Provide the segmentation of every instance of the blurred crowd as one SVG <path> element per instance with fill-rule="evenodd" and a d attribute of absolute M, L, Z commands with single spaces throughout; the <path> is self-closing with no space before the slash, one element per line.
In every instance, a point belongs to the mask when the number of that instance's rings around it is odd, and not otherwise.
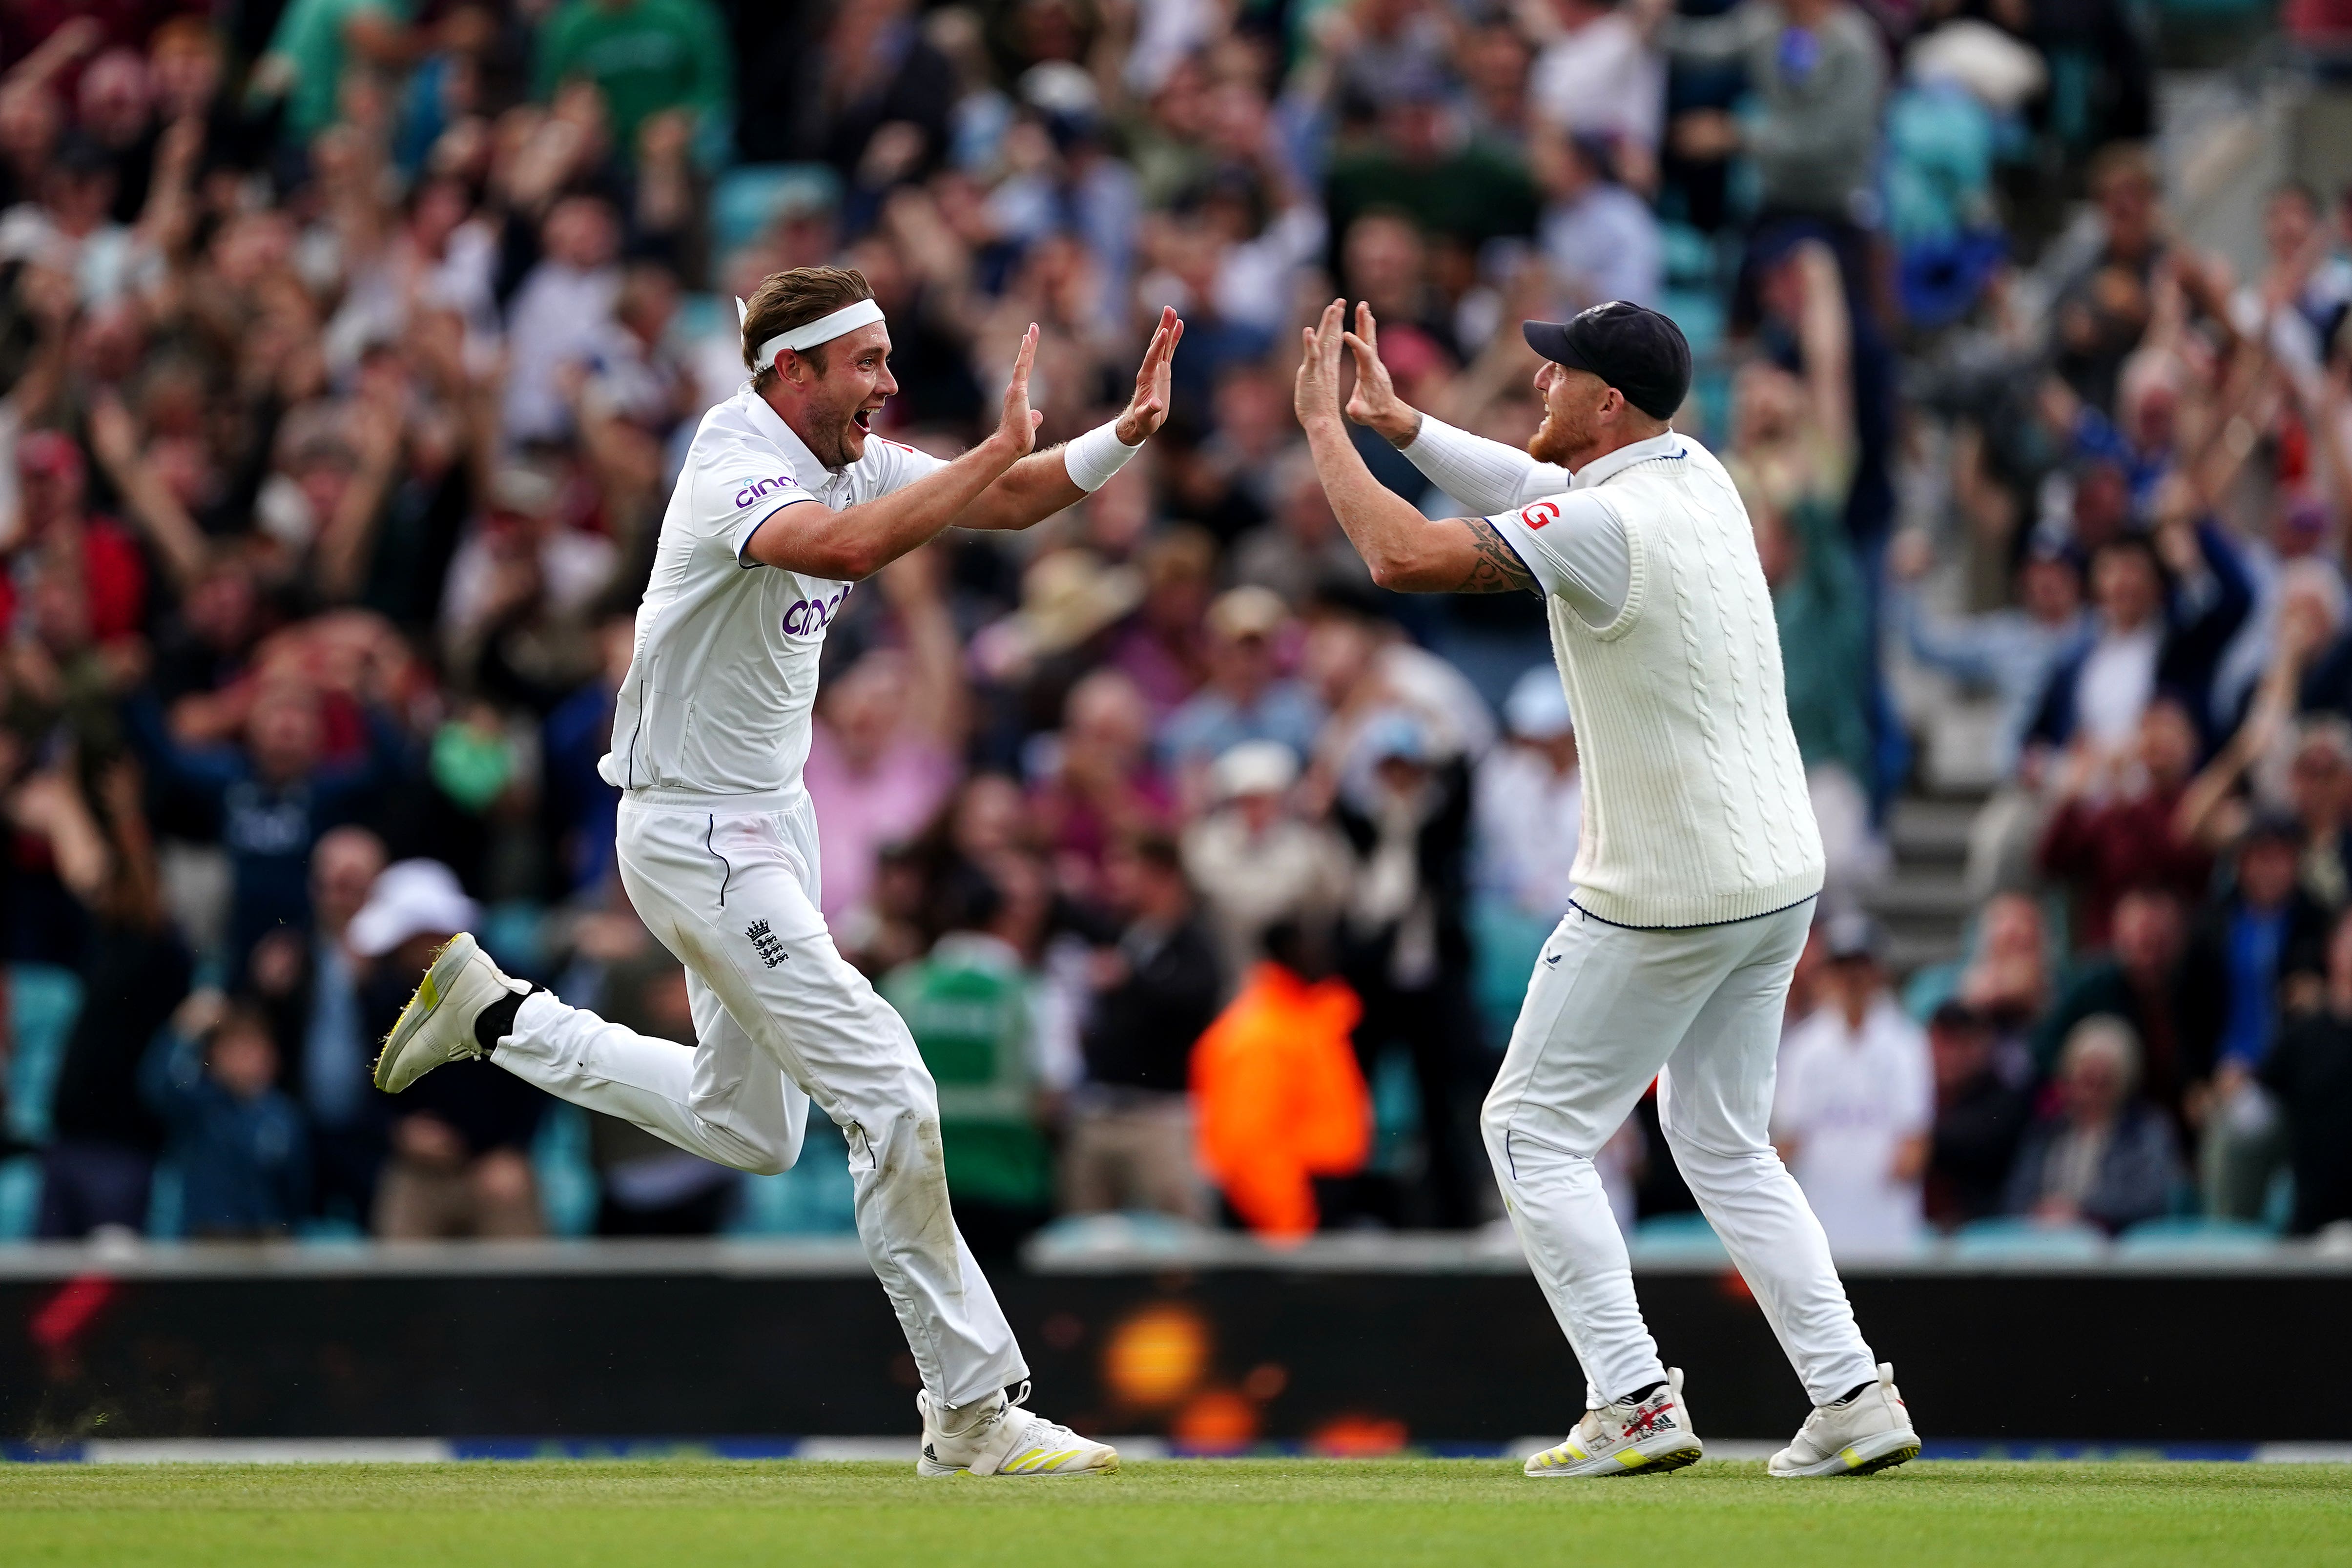
<path fill-rule="evenodd" d="M 724 7 L 711 0 L 5 0 L 0 5 L 0 739 L 11 1037 L 0 1232 L 421 1237 L 847 1228 L 823 1131 L 787 1176 L 742 1179 L 474 1063 L 382 1097 L 368 1064 L 438 941 L 474 929 L 505 965 L 647 1034 L 692 1038 L 682 971 L 635 920 L 611 867 L 615 794 L 595 775 L 669 483 L 699 416 L 745 378 L 730 299 L 792 265 L 856 266 L 887 310 L 901 391 L 880 418 L 893 437 L 948 454 L 974 437 L 1029 321 L 1047 441 L 1108 418 L 1161 305 L 1187 318 L 1168 429 L 1086 502 L 1022 535 L 952 535 L 890 567 L 831 624 L 809 783 L 823 838 L 823 907 L 841 945 L 906 1016 L 938 1082 L 957 1215 L 984 1253 L 1066 1217 L 1129 1211 L 1289 1237 L 1336 1226 L 1475 1228 L 1497 1214 L 1471 1126 L 1539 945 L 1571 898 L 1580 809 L 1576 738 L 1534 598 L 1414 600 L 1377 590 L 1331 518 L 1288 409 L 1297 326 L 1336 292 L 1370 302 L 1402 395 L 1462 427 L 1517 445 L 1540 417 L 1517 321 L 1624 297 L 1675 314 L 1701 365 L 1680 424 L 1726 458 L 1754 518 L 1832 876 L 1785 1041 L 1778 1135 L 1841 1247 L 1898 1247 L 1972 1222 L 2121 1228 L 2189 1214 L 2309 1232 L 2352 1209 L 2352 644 L 2341 549 L 2352 480 L 2352 207 L 2296 186 L 2269 201 L 2266 268 L 2245 278 L 2177 239 L 2163 206 L 2146 24 L 2119 0 L 984 0 Z M 1936 724 L 1965 707 L 1981 726 L 1967 957 L 1920 968 L 1871 922 L 1893 876 L 1889 826 Z M 1629 1223 L 1689 1209 L 1646 1106 L 1599 1158 Z M 1464 510 L 1367 430 L 1374 473 L 1436 516 Z"/>

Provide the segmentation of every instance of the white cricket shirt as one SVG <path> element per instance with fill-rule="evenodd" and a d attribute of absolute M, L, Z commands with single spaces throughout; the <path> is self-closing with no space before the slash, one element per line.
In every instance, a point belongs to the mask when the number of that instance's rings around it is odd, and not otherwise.
<path fill-rule="evenodd" d="M 890 493 L 945 465 L 943 460 L 869 434 L 864 457 L 843 469 L 827 469 L 749 384 L 703 416 L 663 520 L 652 576 L 637 614 L 633 658 L 617 697 L 611 748 L 598 767 L 605 781 L 625 790 L 658 789 L 714 796 L 788 795 L 801 789 L 825 630 L 851 592 L 852 584 L 763 566 L 743 553 L 759 524 L 789 507 L 813 501 L 835 511 Z"/>
<path fill-rule="evenodd" d="M 1916 1180 L 1897 1180 L 1892 1168 L 1903 1140 L 1930 1131 L 1934 1116 L 1933 1067 L 1926 1036 L 1892 998 L 1881 995 L 1869 1009 L 1859 1030 L 1850 1029 L 1840 1007 L 1828 1004 L 1790 1029 L 1780 1046 L 1772 1121 L 1775 1136 L 1796 1142 L 1791 1170 L 1835 1251 L 1853 1253 L 1901 1248 L 1918 1239 L 1922 1224 L 1922 1184 Z"/>

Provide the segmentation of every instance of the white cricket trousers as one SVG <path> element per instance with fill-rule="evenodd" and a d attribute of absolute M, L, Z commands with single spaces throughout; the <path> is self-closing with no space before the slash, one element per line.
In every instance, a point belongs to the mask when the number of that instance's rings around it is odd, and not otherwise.
<path fill-rule="evenodd" d="M 1543 948 L 1505 1059 L 1483 1109 L 1482 1131 L 1509 1215 L 1531 1266 L 1589 1381 L 1589 1404 L 1615 1400 L 1665 1376 L 1636 1300 L 1625 1247 L 1592 1161 L 1657 1077 L 1661 1127 L 1678 1168 L 1745 1279 L 1816 1405 L 1874 1379 L 1876 1366 L 1856 1327 L 1821 1226 L 1768 1138 L 1778 1047 L 1788 987 L 1813 912 L 1811 901 L 1751 920 L 1679 931 L 1615 926 L 1573 907 Z"/>
<path fill-rule="evenodd" d="M 630 1121 L 698 1156 L 754 1173 L 778 1173 L 797 1160 L 811 1099 L 845 1131 L 858 1230 L 867 1256 L 898 1317 L 927 1391 L 950 1407 L 982 1399 L 1028 1375 L 1013 1331 L 950 1215 L 935 1086 L 902 1019 L 836 951 L 816 904 L 819 863 L 813 812 L 807 797 L 734 799 L 640 791 L 625 796 L 618 817 L 617 862 L 624 887 L 650 931 L 686 966 L 697 1042 L 691 1046 L 645 1037 L 538 991 L 526 999 L 491 1059 L 557 1097 Z"/>

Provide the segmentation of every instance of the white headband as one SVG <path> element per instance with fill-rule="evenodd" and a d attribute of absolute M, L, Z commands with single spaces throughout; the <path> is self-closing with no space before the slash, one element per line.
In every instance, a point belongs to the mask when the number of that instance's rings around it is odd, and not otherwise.
<path fill-rule="evenodd" d="M 755 356 L 754 369 L 763 369 L 772 364 L 779 350 L 789 349 L 798 352 L 824 343 L 867 323 L 885 321 L 884 311 L 874 300 L 858 300 L 819 319 L 774 336 L 761 345 Z M 740 298 L 736 299 L 740 329 L 748 323 L 748 305 Z"/>

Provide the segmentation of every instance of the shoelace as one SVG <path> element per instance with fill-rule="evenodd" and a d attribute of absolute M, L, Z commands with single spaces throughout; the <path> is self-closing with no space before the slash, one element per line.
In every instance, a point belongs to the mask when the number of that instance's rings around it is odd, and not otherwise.
<path fill-rule="evenodd" d="M 1020 1445 L 1024 1449 L 1083 1443 L 1073 1429 L 1023 1408 L 1031 1392 L 1031 1380 L 1024 1379 L 1008 1396 L 1006 1404 L 997 1419 L 1008 1419 L 1016 1410 L 1031 1423 L 1022 1433 Z"/>

